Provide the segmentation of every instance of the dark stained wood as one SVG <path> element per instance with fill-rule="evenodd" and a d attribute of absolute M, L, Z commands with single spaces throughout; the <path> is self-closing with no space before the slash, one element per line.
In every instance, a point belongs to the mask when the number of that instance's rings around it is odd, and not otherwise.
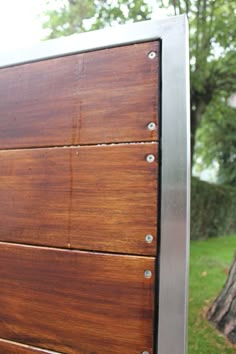
<path fill-rule="evenodd" d="M 134 254 L 156 255 L 157 193 L 157 161 L 149 164 L 146 160 L 146 156 L 151 153 L 157 157 L 158 143 L 146 143 L 144 144 L 129 144 L 89 147 L 12 150 L 0 151 L 0 240 L 9 242 L 66 247 L 81 249 Z M 145 242 L 145 234 L 153 234 L 154 241 L 151 245 Z"/>
<path fill-rule="evenodd" d="M 79 251 L 50 249 L 20 245 L 12 245 L 0 243 L 0 277 L 1 281 L 0 302 L 0 337 L 14 341 L 65 353 L 94 354 L 110 353 L 115 354 L 126 353 L 133 354 L 142 353 L 145 349 L 152 354 L 152 339 L 154 294 L 154 258 L 150 257 L 88 253 Z M 151 270 L 153 275 L 149 280 L 144 277 L 144 273 L 147 269 Z"/>
<path fill-rule="evenodd" d="M 0 353 L 3 354 L 31 354 L 33 353 L 38 354 L 42 353 L 43 354 L 63 354 L 57 352 L 45 350 L 38 348 L 33 347 L 18 343 L 11 342 L 3 339 L 0 339 Z"/>
<path fill-rule="evenodd" d="M 159 90 L 158 86 L 159 42 L 156 41 L 79 54 L 22 65 L 14 67 L 0 69 L 0 148 L 54 146 L 116 142 L 148 141 L 157 139 L 157 131 L 149 131 L 146 126 L 151 121 L 158 123 L 157 110 Z M 157 51 L 157 58 L 149 59 L 148 55 L 149 51 Z"/>

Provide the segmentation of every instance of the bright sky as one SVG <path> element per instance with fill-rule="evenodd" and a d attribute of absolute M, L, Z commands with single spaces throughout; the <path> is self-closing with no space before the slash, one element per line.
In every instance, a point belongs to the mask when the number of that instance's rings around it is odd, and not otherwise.
<path fill-rule="evenodd" d="M 41 27 L 41 23 L 37 16 L 43 11 L 45 4 L 45 0 L 0 0 L 0 52 L 10 49 L 14 49 L 27 46 L 33 43 L 37 42 L 44 37 L 44 33 Z"/>
<path fill-rule="evenodd" d="M 38 42 L 46 36 L 45 32 L 42 29 L 41 21 L 38 17 L 45 9 L 46 0 L 0 0 L 0 56 L 2 51 L 6 51 L 30 46 L 32 44 Z M 159 18 L 167 15 L 164 11 L 156 8 L 154 11 L 153 18 Z M 156 0 L 148 0 L 151 5 L 156 5 Z"/>

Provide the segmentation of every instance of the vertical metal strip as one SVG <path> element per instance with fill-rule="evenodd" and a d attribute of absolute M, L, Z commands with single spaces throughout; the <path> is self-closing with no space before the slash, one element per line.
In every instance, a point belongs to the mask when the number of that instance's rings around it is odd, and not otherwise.
<path fill-rule="evenodd" d="M 159 321 L 157 345 L 159 354 L 183 354 L 187 352 L 187 311 L 188 303 L 187 299 L 188 287 L 189 230 L 190 169 L 190 146 L 189 85 L 188 36 L 187 21 L 183 16 L 179 22 L 169 27 L 162 37 L 162 151 L 162 171 L 161 224 L 160 263 L 159 292 Z"/>

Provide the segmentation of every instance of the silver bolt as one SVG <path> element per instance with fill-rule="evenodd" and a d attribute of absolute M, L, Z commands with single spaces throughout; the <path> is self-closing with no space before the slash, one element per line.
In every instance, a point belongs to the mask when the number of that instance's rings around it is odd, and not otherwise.
<path fill-rule="evenodd" d="M 149 352 L 147 351 L 143 351 L 142 354 L 149 354 Z"/>
<path fill-rule="evenodd" d="M 150 122 L 147 126 L 147 128 L 151 131 L 155 130 L 156 126 L 157 125 L 153 122 Z"/>
<path fill-rule="evenodd" d="M 155 51 L 151 51 L 151 53 L 150 51 L 148 55 L 149 59 L 154 59 L 156 56 L 156 52 Z"/>
<path fill-rule="evenodd" d="M 152 272 L 149 270 L 145 270 L 144 273 L 144 277 L 148 279 L 150 279 L 152 276 Z"/>
<path fill-rule="evenodd" d="M 147 234 L 145 237 L 146 242 L 148 243 L 152 243 L 153 239 L 153 236 L 151 234 Z"/>
<path fill-rule="evenodd" d="M 153 163 L 155 160 L 155 156 L 152 154 L 150 154 L 146 156 L 146 161 L 149 163 Z"/>

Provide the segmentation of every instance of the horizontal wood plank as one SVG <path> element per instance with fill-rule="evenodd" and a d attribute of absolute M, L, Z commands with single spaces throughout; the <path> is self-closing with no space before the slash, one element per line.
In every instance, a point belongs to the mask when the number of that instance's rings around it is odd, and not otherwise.
<path fill-rule="evenodd" d="M 159 81 L 158 77 L 159 57 L 159 42 L 156 41 L 102 50 L 63 57 L 7 68 L 0 69 L 0 148 L 55 146 L 82 144 L 90 144 L 116 142 L 149 141 L 157 139 L 158 119 Z M 153 130 L 147 129 L 147 123 L 154 121 L 157 125 L 157 129 Z M 150 51 L 155 51 L 158 55 L 151 60 L 148 56 Z"/>
<path fill-rule="evenodd" d="M 13 245 L 0 243 L 0 280 L 1 284 L 0 299 L 0 337 L 10 340 L 65 353 L 92 354 L 108 353 L 117 354 L 123 353 L 136 354 L 145 351 L 152 353 L 153 337 L 154 273 L 154 258 L 150 257 L 90 253 L 78 251 L 49 249 L 45 248 L 20 245 Z M 150 270 L 153 276 L 148 279 L 144 277 L 144 270 Z"/>
<path fill-rule="evenodd" d="M 10 242 L 52 246 L 122 253 L 156 255 L 157 219 L 157 154 L 158 144 L 146 143 L 144 144 L 128 144 L 108 146 L 14 150 L 0 151 L 0 240 Z M 155 155 L 156 159 L 153 163 L 147 163 L 146 158 L 149 153 Z M 154 238 L 153 243 L 147 243 L 144 236 L 148 234 L 152 234 Z"/>
<path fill-rule="evenodd" d="M 37 348 L 19 343 L 17 343 L 5 340 L 0 338 L 0 353 L 3 354 L 41 354 L 63 354 L 54 351 L 50 351 L 39 348 Z"/>

